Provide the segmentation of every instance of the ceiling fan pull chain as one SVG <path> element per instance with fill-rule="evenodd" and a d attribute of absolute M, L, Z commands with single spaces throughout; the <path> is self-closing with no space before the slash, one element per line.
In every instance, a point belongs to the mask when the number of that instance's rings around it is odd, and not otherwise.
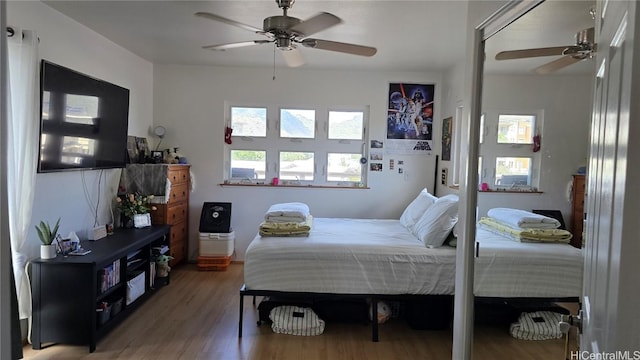
<path fill-rule="evenodd" d="M 273 53 L 273 75 L 272 80 L 275 81 L 276 77 L 275 71 L 276 53 L 276 48 L 277 46 L 274 42 Z"/>

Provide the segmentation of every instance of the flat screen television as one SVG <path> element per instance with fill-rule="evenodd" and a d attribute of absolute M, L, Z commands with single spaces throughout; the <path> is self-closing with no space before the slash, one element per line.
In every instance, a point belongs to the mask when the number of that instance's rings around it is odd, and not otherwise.
<path fill-rule="evenodd" d="M 41 66 L 41 107 L 38 173 L 70 170 L 120 168 L 124 167 L 127 161 L 127 143 L 129 100 L 129 90 L 105 81 L 100 80 L 42 59 Z"/>

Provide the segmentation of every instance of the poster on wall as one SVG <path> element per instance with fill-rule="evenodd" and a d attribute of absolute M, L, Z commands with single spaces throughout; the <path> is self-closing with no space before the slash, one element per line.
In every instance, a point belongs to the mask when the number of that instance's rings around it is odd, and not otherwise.
<path fill-rule="evenodd" d="M 386 152 L 394 154 L 413 154 L 430 153 L 432 149 L 432 135 L 435 85 L 431 84 L 390 83 L 388 95 L 387 133 Z"/>
<path fill-rule="evenodd" d="M 441 159 L 444 161 L 451 161 L 451 148 L 453 125 L 453 117 L 449 117 L 443 120 L 442 127 L 442 154 Z"/>

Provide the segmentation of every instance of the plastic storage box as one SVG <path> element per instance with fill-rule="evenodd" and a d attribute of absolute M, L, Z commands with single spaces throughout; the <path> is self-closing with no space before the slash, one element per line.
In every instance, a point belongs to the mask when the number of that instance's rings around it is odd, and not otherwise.
<path fill-rule="evenodd" d="M 145 293 L 145 272 L 141 272 L 136 275 L 127 282 L 127 293 L 126 304 L 128 305 L 130 304 Z"/>
<path fill-rule="evenodd" d="M 234 242 L 235 236 L 234 231 L 227 233 L 199 233 L 199 255 L 209 257 L 227 257 L 232 255 L 234 251 Z"/>
<path fill-rule="evenodd" d="M 231 263 L 231 256 L 199 256 L 197 264 L 199 270 L 210 271 L 225 271 Z"/>

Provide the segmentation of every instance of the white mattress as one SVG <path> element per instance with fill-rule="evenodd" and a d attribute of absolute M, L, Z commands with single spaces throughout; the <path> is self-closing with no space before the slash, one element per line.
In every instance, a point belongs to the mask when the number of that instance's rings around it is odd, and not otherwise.
<path fill-rule="evenodd" d="M 447 246 L 439 248 L 427 248 L 397 220 L 326 218 L 314 218 L 311 234 L 307 237 L 261 237 L 257 235 L 247 249 L 245 256 L 244 274 L 246 289 L 261 290 L 354 294 L 453 294 L 455 274 L 455 249 Z M 478 230 L 478 237 L 483 239 L 480 246 L 480 259 L 476 259 L 476 296 L 515 297 L 560 297 L 579 296 L 582 282 L 582 251 L 563 244 L 525 244 L 512 241 L 483 230 Z"/>
<path fill-rule="evenodd" d="M 479 255 L 476 259 L 474 273 L 474 292 L 476 296 L 505 297 L 580 297 L 582 289 L 583 267 L 583 251 L 567 244 L 553 243 L 523 243 L 506 238 L 486 230 L 479 228 L 476 235 L 476 240 L 480 243 Z"/>

